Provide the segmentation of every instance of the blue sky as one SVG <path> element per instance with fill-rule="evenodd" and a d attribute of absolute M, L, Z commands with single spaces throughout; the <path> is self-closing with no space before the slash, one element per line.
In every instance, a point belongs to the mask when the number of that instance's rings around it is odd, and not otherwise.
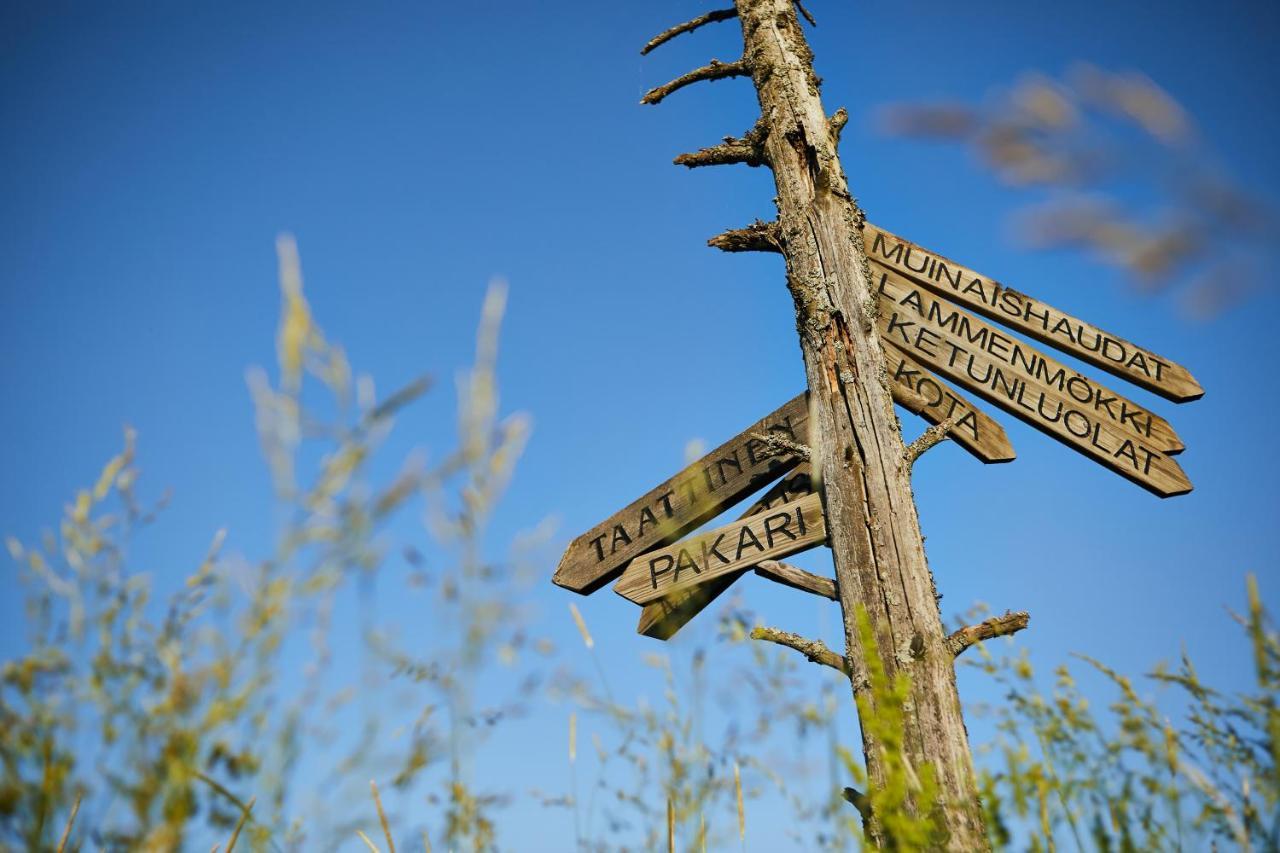
<path fill-rule="evenodd" d="M 118 447 L 123 423 L 137 427 L 146 480 L 174 490 L 173 506 L 145 552 L 162 583 L 194 568 L 215 528 L 227 526 L 235 549 L 260 556 L 270 544 L 270 486 L 258 452 L 244 368 L 273 362 L 278 302 L 273 241 L 281 230 L 297 235 L 311 304 L 328 333 L 386 390 L 428 370 L 444 380 L 440 394 L 402 424 L 403 444 L 447 448 L 452 422 L 451 377 L 469 359 L 482 295 L 495 274 L 511 282 L 500 364 L 504 408 L 533 414 L 534 438 L 494 524 L 494 543 L 555 515 L 560 545 L 676 470 L 691 439 L 717 444 L 797 393 L 804 377 L 779 259 L 721 255 L 703 245 L 709 235 L 773 214 L 770 174 L 745 167 L 684 171 L 670 157 L 748 129 L 757 110 L 749 83 L 729 80 L 680 92 L 656 109 L 637 105 L 645 89 L 741 48 L 734 23 L 712 26 L 641 58 L 637 49 L 654 33 L 705 10 L 687 2 L 479 4 L 9 4 L 0 13 L 0 153 L 4 162 L 0 208 L 0 377 L 8 414 L 0 423 L 0 528 L 32 539 Z M 1117 273 L 1077 254 L 1030 254 L 1008 239 L 1007 217 L 1027 197 L 1001 187 L 964 151 L 880 136 L 871 118 L 878 105 L 927 99 L 981 100 L 1028 69 L 1060 74 L 1075 60 L 1147 73 L 1186 106 L 1233 175 L 1274 206 L 1280 199 L 1280 123 L 1273 49 L 1280 17 L 1274 4 L 1136 3 L 812 3 L 820 24 L 811 34 L 828 109 L 845 106 L 852 116 L 840 151 L 853 190 L 875 222 L 1188 366 L 1208 391 L 1200 402 L 1178 406 L 1126 388 L 1173 423 L 1189 448 L 1180 459 L 1197 490 L 1163 502 L 997 411 L 1019 454 L 1014 464 L 982 467 L 953 445 L 934 450 L 917 466 L 916 495 L 947 617 L 978 601 L 1032 612 L 1032 629 L 1019 639 L 1045 665 L 1082 651 L 1134 673 L 1185 648 L 1223 685 L 1245 685 L 1243 646 L 1222 608 L 1242 606 L 1245 571 L 1257 572 L 1270 605 L 1278 607 L 1276 461 L 1268 431 L 1280 416 L 1275 384 L 1277 287 L 1208 323 L 1188 323 L 1169 300 L 1137 297 Z M 619 685 L 657 642 L 633 635 L 634 607 L 606 590 L 584 601 L 551 586 L 554 552 L 534 596 L 546 629 L 568 646 L 575 641 L 565 604 L 578 602 Z M 812 634 L 839 621 L 799 594 L 758 581 L 740 584 L 748 603 L 772 624 Z M 521 778 L 562 773 L 563 708 L 545 707 L 524 723 L 536 744 L 509 758 Z M 564 814 L 515 807 L 508 830 L 569 838 Z M 21 604 L 10 592 L 0 598 L 1 649 L 20 647 Z M 975 676 L 963 676 L 965 699 L 992 698 Z M 802 563 L 829 572 L 816 553 Z"/>

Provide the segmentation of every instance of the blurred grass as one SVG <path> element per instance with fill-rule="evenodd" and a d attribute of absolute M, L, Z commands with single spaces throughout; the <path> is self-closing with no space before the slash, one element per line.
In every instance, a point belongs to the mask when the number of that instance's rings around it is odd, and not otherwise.
<path fill-rule="evenodd" d="M 371 473 L 400 412 L 430 392 L 426 377 L 381 398 L 316 324 L 305 298 L 296 245 L 284 237 L 279 244 L 282 305 L 275 372 L 249 372 L 257 428 L 283 518 L 272 554 L 255 562 L 227 550 L 233 534 L 217 531 L 178 592 L 154 601 L 152 578 L 130 565 L 130 543 L 159 519 L 164 501 L 140 495 L 137 435 L 127 429 L 121 451 L 67 505 L 56 528 L 35 542 L 6 541 L 23 586 L 28 644 L 0 673 L 0 845 L 9 850 L 173 850 L 217 843 L 260 850 L 330 849 L 413 837 L 452 850 L 497 850 L 503 805 L 519 795 L 574 814 L 557 845 L 582 851 L 747 848 L 751 802 L 776 798 L 789 806 L 788 836 L 797 849 L 845 850 L 862 846 L 861 814 L 840 795 L 845 783 L 867 784 L 840 729 L 850 710 L 846 683 L 825 667 L 818 676 L 790 652 L 748 640 L 757 619 L 733 599 L 722 606 L 715 643 L 645 658 L 664 686 L 659 705 L 613 692 L 587 621 L 574 604 L 569 610 L 584 651 L 567 651 L 544 690 L 543 670 L 556 652 L 528 611 L 528 585 L 549 573 L 535 558 L 545 527 L 495 561 L 485 522 L 509 481 L 531 430 L 526 415 L 500 416 L 496 363 L 505 289 L 495 283 L 483 305 L 474 365 L 458 377 L 458 445 L 431 465 L 412 453 L 383 481 Z M 978 769 L 993 842 L 998 849 L 1202 850 L 1214 843 L 1258 850 L 1280 849 L 1280 640 L 1251 578 L 1248 613 L 1239 618 L 1257 674 L 1254 692 L 1228 696 L 1205 684 L 1185 654 L 1175 669 L 1156 668 L 1147 683 L 1178 692 L 1187 711 L 1177 725 L 1127 677 L 1087 660 L 1117 691 L 1109 707 L 1096 712 L 1065 666 L 1044 694 L 1026 657 L 982 655 L 974 664 L 1005 687 L 1007 699 L 992 709 L 1001 737 L 982 748 Z M 471 768 L 488 732 L 546 700 L 570 703 L 566 790 L 512 792 L 509 780 L 476 779 Z M 367 586 L 378 573 L 430 600 L 410 645 L 402 645 L 377 612 L 362 615 L 360 683 L 339 683 L 331 637 L 342 609 L 368 607 Z M 928 808 L 912 812 L 906 804 L 936 802 L 930 768 L 890 759 L 888 780 L 865 798 L 894 850 L 928 849 L 944 842 Z M 905 683 L 873 672 L 869 692 L 857 698 L 863 728 L 899 760 Z M 400 547 L 390 537 L 390 522 L 416 507 L 427 519 L 421 538 Z M 489 672 L 500 672 L 509 696 L 479 707 L 476 684 Z M 376 780 L 380 780 L 415 810 L 386 809 Z M 717 738 L 708 731 L 713 701 L 730 723 Z M 581 801 L 579 770 L 595 771 Z M 807 741 L 817 742 L 818 764 L 804 757 Z"/>

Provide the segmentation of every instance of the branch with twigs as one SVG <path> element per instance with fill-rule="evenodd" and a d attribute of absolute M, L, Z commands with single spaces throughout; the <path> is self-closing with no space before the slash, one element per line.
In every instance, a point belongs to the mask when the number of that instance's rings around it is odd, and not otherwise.
<path fill-rule="evenodd" d="M 1002 636 L 1010 635 L 1028 627 L 1029 621 L 1029 613 L 1025 611 L 1016 611 L 989 618 L 978 624 L 964 627 L 948 636 L 946 643 L 953 655 L 957 657 L 970 647 L 980 642 Z"/>
<path fill-rule="evenodd" d="M 820 640 L 810 640 L 793 633 L 765 626 L 758 626 L 752 630 L 750 635 L 752 639 L 770 642 L 788 647 L 801 653 L 810 661 L 830 667 L 848 676 L 849 672 L 846 659 L 833 651 Z"/>

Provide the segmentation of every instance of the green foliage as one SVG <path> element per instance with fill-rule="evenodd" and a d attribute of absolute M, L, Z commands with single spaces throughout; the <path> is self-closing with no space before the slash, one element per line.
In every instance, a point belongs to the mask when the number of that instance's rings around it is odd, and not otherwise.
<path fill-rule="evenodd" d="M 1176 726 L 1152 699 L 1142 697 L 1133 680 L 1090 658 L 1081 658 L 1117 691 L 1105 714 L 1097 714 L 1066 665 L 1056 668 L 1053 691 L 1047 696 L 1038 688 L 1027 656 L 999 661 L 985 655 L 977 666 L 1009 688 L 1006 702 L 994 711 L 1000 737 L 985 749 L 996 760 L 979 762 L 981 789 L 993 842 L 999 847 L 1026 845 L 1031 850 L 1051 850 L 1067 839 L 1079 850 L 1202 850 L 1217 842 L 1248 850 L 1280 850 L 1280 636 L 1262 605 L 1255 578 L 1248 578 L 1249 615 L 1241 620 L 1252 649 L 1257 689 L 1243 695 L 1228 695 L 1206 685 L 1185 653 L 1175 671 L 1159 666 L 1148 677 L 1155 684 L 1176 688 L 1186 721 Z"/>

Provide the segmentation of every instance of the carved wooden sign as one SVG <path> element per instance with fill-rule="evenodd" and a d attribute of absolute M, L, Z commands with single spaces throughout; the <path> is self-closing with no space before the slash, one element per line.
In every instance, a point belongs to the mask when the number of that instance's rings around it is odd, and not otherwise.
<path fill-rule="evenodd" d="M 819 495 L 812 494 L 798 500 L 777 506 L 767 511 L 643 555 L 631 561 L 615 586 L 615 591 L 636 603 L 645 604 L 664 596 L 755 565 L 762 560 L 777 559 L 797 553 L 824 542 L 827 536 Z"/>
<path fill-rule="evenodd" d="M 613 578 L 633 557 L 672 542 L 798 465 L 799 457 L 771 447 L 761 436 L 773 434 L 801 446 L 809 441 L 807 405 L 803 393 L 577 538 L 568 547 L 552 579 L 559 585 L 581 592 L 590 592 Z M 954 425 L 951 438 L 983 462 L 1007 462 L 1015 455 L 1003 428 L 942 381 L 900 352 L 888 355 L 894 400 L 934 425 L 951 419 Z"/>
<path fill-rule="evenodd" d="M 869 260 L 920 283 L 937 295 L 970 309 L 1175 402 L 1191 401 L 1203 396 L 1204 390 L 1185 368 L 1044 303 L 871 224 L 867 223 L 863 234 Z"/>
<path fill-rule="evenodd" d="M 879 293 L 883 302 L 879 322 L 882 338 L 956 383 L 1158 495 L 1166 497 L 1188 493 L 1192 486 L 1181 468 L 1167 453 L 1182 450 L 1182 443 L 1163 419 L 1098 385 L 914 285 L 882 269 L 879 276 Z"/>
<path fill-rule="evenodd" d="M 571 542 L 552 577 L 557 585 L 588 594 L 615 577 L 628 562 L 654 548 L 673 542 L 755 491 L 791 470 L 801 461 L 799 457 L 771 447 L 761 436 L 772 433 L 801 444 L 808 438 L 806 395 L 801 394 L 724 444 L 699 459 Z"/>
<path fill-rule="evenodd" d="M 692 619 L 748 570 L 743 570 L 719 576 L 694 587 L 672 593 L 644 605 L 637 629 L 638 633 L 661 639 L 667 639 Z M 807 463 L 802 463 L 763 493 L 739 518 L 744 519 L 766 512 L 782 504 L 790 502 L 814 493 L 813 483 Z"/>
<path fill-rule="evenodd" d="M 865 236 L 880 303 L 878 323 L 894 402 L 935 425 L 949 423 L 948 437 L 984 463 L 1008 462 L 1016 456 L 1003 428 L 940 377 L 993 404 L 1163 498 L 1187 493 L 1192 485 L 1173 457 L 1185 446 L 1166 419 L 975 315 L 983 316 L 1173 401 L 1198 399 L 1204 392 L 1186 368 L 868 223 Z M 779 582 L 791 568 L 768 562 L 827 542 L 820 496 L 800 455 L 792 450 L 810 441 L 806 395 L 800 395 L 572 541 L 556 570 L 555 583 L 588 594 L 621 574 L 614 591 L 643 606 L 638 632 L 666 640 L 742 576 L 763 561 L 770 570 L 756 572 Z M 680 538 L 756 490 L 776 480 L 735 522 L 686 539 Z"/>

